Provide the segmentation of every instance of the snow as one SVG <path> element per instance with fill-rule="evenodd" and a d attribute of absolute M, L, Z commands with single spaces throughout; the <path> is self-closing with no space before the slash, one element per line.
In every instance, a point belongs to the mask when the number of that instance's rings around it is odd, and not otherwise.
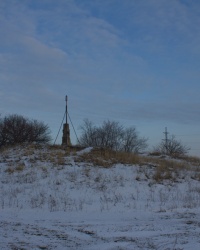
<path fill-rule="evenodd" d="M 73 249 L 84 250 L 145 249 L 189 249 L 200 249 L 200 183 L 197 179 L 193 178 L 194 174 L 192 170 L 184 171 L 176 181 L 155 182 L 152 177 L 155 170 L 151 164 L 141 165 L 129 165 L 117 164 L 108 168 L 97 166 L 78 160 L 79 156 L 93 151 L 91 147 L 75 154 L 67 154 L 63 149 L 51 149 L 44 147 L 27 146 L 11 148 L 0 152 L 0 249 Z"/>
<path fill-rule="evenodd" d="M 77 155 L 79 155 L 79 156 L 84 154 L 87 153 L 91 152 L 93 148 L 94 147 L 88 147 L 84 149 L 78 152 L 77 151 Z"/>

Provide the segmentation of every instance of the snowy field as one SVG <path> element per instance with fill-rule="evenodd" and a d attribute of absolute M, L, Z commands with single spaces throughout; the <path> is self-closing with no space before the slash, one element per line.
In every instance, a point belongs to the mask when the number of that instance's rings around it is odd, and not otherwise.
<path fill-rule="evenodd" d="M 83 155 L 92 154 L 92 149 L 87 149 L 77 153 L 68 153 L 63 150 L 44 147 L 27 146 L 11 148 L 0 152 L 0 249 L 75 249 L 80 250 L 151 249 L 174 250 L 187 249 L 200 250 L 200 171 L 197 167 L 183 161 L 173 160 L 180 165 L 173 165 L 179 168 L 167 178 L 159 179 L 156 173 L 158 165 L 154 163 L 146 155 L 146 163 L 134 164 L 127 164 L 117 163 L 108 167 L 99 166 L 88 161 L 83 161 Z M 174 163 L 169 161 L 169 165 Z"/>

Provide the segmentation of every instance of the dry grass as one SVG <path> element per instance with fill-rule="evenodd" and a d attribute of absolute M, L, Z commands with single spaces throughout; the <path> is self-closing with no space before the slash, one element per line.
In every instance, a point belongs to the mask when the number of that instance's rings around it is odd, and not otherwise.
<path fill-rule="evenodd" d="M 15 170 L 19 172 L 24 170 L 25 168 L 25 164 L 20 164 L 16 166 Z"/>
<path fill-rule="evenodd" d="M 148 154 L 151 156 L 161 156 L 162 154 L 158 151 L 153 151 Z"/>
<path fill-rule="evenodd" d="M 76 153 L 84 148 L 76 147 L 65 147 L 56 145 L 50 146 L 51 145 L 30 144 L 30 145 L 10 147 L 1 149 L 1 160 L 7 162 L 7 168 L 6 172 L 11 173 L 22 171 L 24 170 L 25 166 L 22 160 L 24 156 L 31 156 L 29 160 L 33 167 L 37 162 L 48 162 L 55 166 L 63 168 L 64 165 L 70 165 L 71 161 L 69 156 L 74 156 L 74 160 L 77 164 L 80 162 L 84 162 L 85 168 L 85 175 L 90 177 L 90 170 L 89 166 L 97 166 L 106 168 L 111 167 L 116 164 L 133 165 L 137 165 L 141 166 L 141 170 L 148 179 L 153 179 L 156 183 L 160 183 L 166 180 L 175 181 L 185 179 L 187 175 L 187 171 L 192 171 L 191 178 L 196 180 L 200 180 L 200 158 L 194 157 L 184 157 L 176 159 L 167 158 L 160 157 L 156 155 L 154 156 L 143 156 L 130 153 L 113 151 L 100 148 L 95 148 L 88 153 L 80 154 L 80 155 Z M 14 159 L 10 158 L 10 149 L 16 156 Z M 149 172 L 145 169 L 147 168 L 152 170 Z"/>
<path fill-rule="evenodd" d="M 10 174 L 14 173 L 15 172 L 20 172 L 24 170 L 25 168 L 25 164 L 21 163 L 19 164 L 15 167 L 9 167 L 4 171 Z"/>
<path fill-rule="evenodd" d="M 11 174 L 15 172 L 15 170 L 16 169 L 9 167 L 4 171 L 7 173 Z"/>
<path fill-rule="evenodd" d="M 199 172 L 194 172 L 192 176 L 190 177 L 195 180 L 200 181 L 200 172 L 198 171 Z"/>
<path fill-rule="evenodd" d="M 132 153 L 120 152 L 113 151 L 105 149 L 93 149 L 91 152 L 83 154 L 76 159 L 77 162 L 87 162 L 92 164 L 95 166 L 110 167 L 115 164 L 119 163 L 124 164 L 132 164 L 130 165 L 139 164 L 140 162 L 140 157 L 137 155 Z"/>
<path fill-rule="evenodd" d="M 2 185 L 4 193 L 0 198 L 0 208 L 13 207 L 17 205 L 21 207 L 28 205 L 31 209 L 48 207 L 49 211 L 75 211 L 86 209 L 96 201 L 101 211 L 106 211 L 115 207 L 133 209 L 140 209 L 143 205 L 145 210 L 153 208 L 154 204 L 158 204 L 160 211 L 164 211 L 181 207 L 199 207 L 200 188 L 198 183 L 191 179 L 200 180 L 200 168 L 197 166 L 192 166 L 190 162 L 183 160 L 164 158 L 126 153 L 100 149 L 94 149 L 88 153 L 80 153 L 72 157 L 76 152 L 67 150 L 60 147 L 50 147 L 46 146 L 39 149 L 33 145 L 24 149 L 18 148 L 7 153 L 9 158 L 5 162 L 2 167 L 2 171 L 6 171 L 5 178 L 2 178 Z M 23 199 L 21 199 L 25 192 L 29 193 L 27 204 L 23 205 Z M 182 189 L 183 185 L 177 190 L 180 181 L 188 183 L 187 189 Z M 32 152 L 32 149 L 35 153 L 29 157 L 24 156 L 24 152 Z M 4 184 L 11 185 L 8 193 Z M 125 164 L 122 166 L 118 166 L 110 167 L 118 163 Z M 29 161 L 36 158 L 35 163 Z M 19 163 L 15 159 L 20 159 Z M 29 188 L 23 184 L 28 184 Z M 156 185 L 160 183 L 165 185 Z M 69 167 L 71 163 L 73 167 Z M 78 195 L 74 195 L 76 191 Z M 142 203 L 139 203 L 141 199 Z"/>
<path fill-rule="evenodd" d="M 191 165 L 198 166 L 199 168 L 200 164 L 200 158 L 199 157 L 189 156 L 185 156 L 183 157 L 179 157 L 179 159 L 187 161 L 187 162 L 193 164 Z"/>
<path fill-rule="evenodd" d="M 186 175 L 185 173 L 191 169 L 191 166 L 186 162 L 176 162 L 176 161 L 164 159 L 157 162 L 157 165 L 155 169 L 155 174 L 154 172 L 153 178 L 155 181 L 160 183 L 164 181 L 164 180 L 168 180 L 173 181 L 173 182 L 178 180 L 183 179 L 187 176 Z"/>

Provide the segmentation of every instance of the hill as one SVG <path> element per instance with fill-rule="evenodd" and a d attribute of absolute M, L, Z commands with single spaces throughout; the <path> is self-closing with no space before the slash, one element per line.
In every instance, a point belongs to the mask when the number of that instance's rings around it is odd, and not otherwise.
<path fill-rule="evenodd" d="M 78 151 L 74 149 L 69 151 L 57 146 L 47 146 L 30 144 L 8 148 L 0 151 L 0 225 L 0 249 L 116 249 L 200 249 L 200 241 L 199 237 L 200 231 L 200 160 L 196 158 L 174 159 L 162 156 L 134 155 L 89 148 Z"/>

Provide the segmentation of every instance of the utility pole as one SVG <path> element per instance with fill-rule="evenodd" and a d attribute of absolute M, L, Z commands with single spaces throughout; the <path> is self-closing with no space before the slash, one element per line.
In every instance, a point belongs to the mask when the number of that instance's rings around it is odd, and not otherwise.
<path fill-rule="evenodd" d="M 67 94 L 65 98 L 66 104 L 66 109 L 65 113 L 66 117 L 66 122 L 67 123 L 63 124 L 63 134 L 62 141 L 62 145 L 64 145 L 68 147 L 69 146 L 71 146 L 70 133 L 69 125 L 68 122 L 67 118 L 68 114 L 68 109 L 67 105 L 68 99 Z"/>
<path fill-rule="evenodd" d="M 167 127 L 165 127 L 165 132 L 163 132 L 165 135 L 165 139 L 163 139 L 165 142 L 166 155 L 168 152 L 168 136 L 169 132 L 167 132 Z"/>

